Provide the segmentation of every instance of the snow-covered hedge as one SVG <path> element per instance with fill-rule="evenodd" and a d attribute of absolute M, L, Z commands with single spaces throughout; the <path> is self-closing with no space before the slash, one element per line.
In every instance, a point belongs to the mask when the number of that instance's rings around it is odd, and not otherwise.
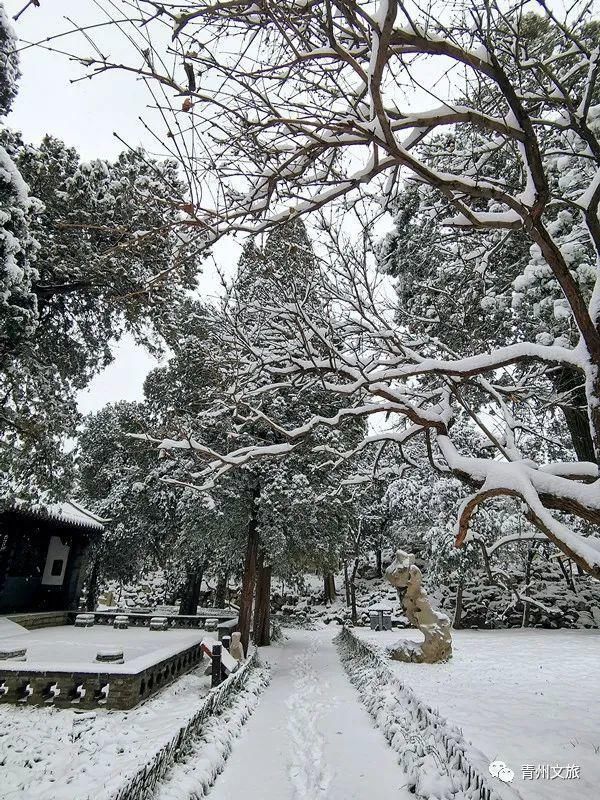
<path fill-rule="evenodd" d="M 222 770 L 231 749 L 231 742 L 239 735 L 241 727 L 251 713 L 257 701 L 257 696 L 268 683 L 268 669 L 259 663 L 258 655 L 255 651 L 242 668 L 228 677 L 220 686 L 209 693 L 201 707 L 185 726 L 142 768 L 113 796 L 113 800 L 146 800 L 152 796 L 190 800 L 203 796 Z M 157 788 L 159 783 L 174 766 L 181 783 L 167 777 L 164 794 Z M 193 752 L 194 764 L 189 766 L 184 763 Z"/>
<path fill-rule="evenodd" d="M 269 679 L 269 670 L 263 666 L 252 671 L 242 689 L 235 693 L 230 704 L 218 713 L 210 717 L 202 727 L 199 737 L 195 738 L 187 757 L 177 762 L 155 791 L 155 800 L 198 800 L 206 795 L 225 766 L 226 761 L 232 749 L 233 741 L 241 734 L 243 726 L 258 704 L 259 696 Z"/>
<path fill-rule="evenodd" d="M 439 798 L 446 800 L 517 800 L 519 794 L 509 786 L 490 777 L 488 773 L 489 759 L 465 740 L 461 731 L 420 700 L 413 692 L 398 679 L 376 652 L 358 638 L 347 628 L 343 628 L 336 641 L 344 667 L 367 709 L 399 757 L 399 762 L 406 771 L 409 789 L 422 799 Z"/>

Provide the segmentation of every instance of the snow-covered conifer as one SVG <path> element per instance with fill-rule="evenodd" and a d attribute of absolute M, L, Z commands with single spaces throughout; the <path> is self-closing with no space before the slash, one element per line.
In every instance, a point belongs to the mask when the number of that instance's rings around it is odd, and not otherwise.
<path fill-rule="evenodd" d="M 28 187 L 12 155 L 0 142 L 0 366 L 10 368 L 7 363 L 7 355 L 19 347 L 35 331 L 37 320 L 36 298 L 31 285 L 37 276 L 33 263 L 37 244 L 30 231 L 30 217 L 32 206 Z M 17 83 L 19 72 L 15 38 L 4 8 L 0 4 L 0 131 L 4 128 L 6 116 L 17 93 Z"/>
<path fill-rule="evenodd" d="M 76 393 L 112 360 L 111 343 L 128 331 L 139 342 L 153 349 L 162 347 L 162 329 L 187 290 L 193 286 L 198 265 L 199 241 L 191 242 L 172 230 L 172 222 L 180 218 L 184 192 L 174 161 L 157 161 L 142 151 L 124 152 L 115 161 L 99 160 L 83 163 L 76 150 L 47 135 L 37 148 L 24 143 L 19 134 L 4 129 L 0 134 L 0 145 L 37 200 L 14 211 L 36 242 L 35 270 L 29 271 L 28 290 L 35 328 L 23 324 L 27 304 L 15 301 L 15 291 L 7 296 L 13 313 L 2 316 L 6 364 L 0 377 L 4 400 L 3 439 L 6 446 L 0 450 L 3 479 L 0 491 L 4 496 L 35 496 L 45 489 L 64 494 L 72 477 L 71 460 L 63 447 L 65 438 L 74 435 L 77 424 Z M 152 283 L 158 264 L 169 278 Z M 16 242 L 12 235 L 5 241 Z"/>

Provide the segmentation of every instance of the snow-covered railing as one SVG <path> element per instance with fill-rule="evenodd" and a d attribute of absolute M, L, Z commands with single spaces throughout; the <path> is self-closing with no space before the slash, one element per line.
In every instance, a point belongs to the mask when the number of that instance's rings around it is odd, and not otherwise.
<path fill-rule="evenodd" d="M 175 736 L 155 754 L 151 761 L 138 770 L 117 792 L 113 794 L 111 800 L 145 800 L 151 796 L 158 783 L 175 763 L 184 760 L 193 748 L 195 739 L 201 735 L 203 727 L 208 720 L 227 706 L 235 695 L 244 687 L 252 671 L 259 666 L 258 652 L 255 650 L 245 663 L 216 688 L 211 690 L 198 710 L 185 726 L 181 727 Z"/>
<path fill-rule="evenodd" d="M 218 619 L 219 626 L 230 627 L 229 623 L 237 619 L 237 612 L 223 609 L 199 609 L 200 613 L 194 615 L 160 614 L 145 612 L 135 612 L 126 608 L 117 610 L 106 610 L 90 612 L 94 617 L 95 624 L 103 624 L 112 625 L 116 616 L 127 616 L 129 625 L 135 627 L 150 627 L 150 621 L 158 615 L 167 619 L 167 627 L 174 628 L 204 629 L 207 619 Z M 73 623 L 78 612 L 67 612 L 69 622 Z"/>
<path fill-rule="evenodd" d="M 398 753 L 400 763 L 406 772 L 410 790 L 419 798 L 427 800 L 431 797 L 451 797 L 462 800 L 516 800 L 521 796 L 509 785 L 491 786 L 488 776 L 489 759 L 465 740 L 460 729 L 450 724 L 437 712 L 421 701 L 410 688 L 402 683 L 374 649 L 359 639 L 347 628 L 343 628 L 337 639 L 341 660 L 350 679 L 357 689 L 362 701 L 393 749 Z"/>

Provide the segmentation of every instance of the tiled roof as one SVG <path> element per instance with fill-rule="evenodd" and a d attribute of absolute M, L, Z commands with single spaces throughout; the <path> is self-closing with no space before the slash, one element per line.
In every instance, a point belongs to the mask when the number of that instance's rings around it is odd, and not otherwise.
<path fill-rule="evenodd" d="M 60 503 L 47 503 L 28 508 L 19 507 L 14 509 L 17 513 L 20 513 L 67 524 L 83 527 L 100 532 L 104 531 L 106 521 L 95 515 L 91 512 L 73 501 L 67 501 Z"/>

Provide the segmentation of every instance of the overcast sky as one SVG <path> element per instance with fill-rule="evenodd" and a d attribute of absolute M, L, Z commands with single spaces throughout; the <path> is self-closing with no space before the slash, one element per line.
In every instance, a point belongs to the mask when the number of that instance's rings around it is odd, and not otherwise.
<path fill-rule="evenodd" d="M 89 80 L 77 81 L 83 74 L 83 68 L 66 57 L 48 52 L 38 46 L 21 51 L 21 77 L 18 95 L 7 121 L 8 126 L 22 131 L 26 141 L 38 143 L 47 132 L 78 149 L 84 160 L 100 157 L 113 158 L 124 148 L 115 133 L 130 146 L 141 145 L 152 151 L 155 144 L 139 122 L 139 115 L 147 115 L 148 94 L 142 84 L 131 76 L 115 72 Z M 115 361 L 80 395 L 80 409 L 84 412 L 99 409 L 108 402 L 121 399 L 132 400 L 142 399 L 142 385 L 147 372 L 157 363 L 144 349 L 137 347 L 128 336 L 114 347 Z M 92 0 L 42 0 L 40 7 L 31 7 L 13 24 L 19 38 L 29 42 L 40 42 L 50 34 L 71 28 L 64 16 L 75 15 L 78 21 L 88 22 L 99 19 L 100 15 Z M 215 261 L 229 273 L 237 258 L 238 247 L 227 241 L 219 244 L 215 251 Z M 213 261 L 205 263 L 199 283 L 203 296 L 219 293 L 215 267 Z M 109 43 L 113 54 L 123 47 L 120 36 L 115 32 L 104 34 L 104 41 Z M 25 5 L 25 0 L 4 0 L 5 9 L 10 18 Z M 58 40 L 52 43 L 57 49 L 67 44 Z"/>

